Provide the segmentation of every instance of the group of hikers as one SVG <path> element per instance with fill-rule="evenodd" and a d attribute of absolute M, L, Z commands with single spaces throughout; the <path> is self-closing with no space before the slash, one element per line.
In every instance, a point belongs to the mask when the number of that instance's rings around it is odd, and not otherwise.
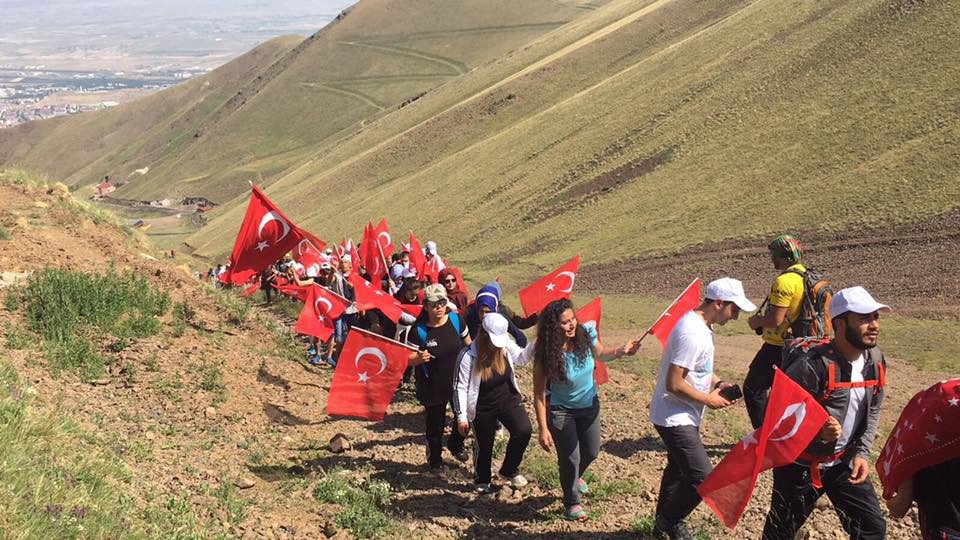
<path fill-rule="evenodd" d="M 742 398 L 754 428 L 761 427 L 775 372 L 779 369 L 813 396 L 830 417 L 797 462 L 773 469 L 773 490 L 761 538 L 793 540 L 823 494 L 827 494 L 849 538 L 868 540 L 885 538 L 887 525 L 869 472 L 886 385 L 885 359 L 877 346 L 881 315 L 891 311 L 860 286 L 831 291 L 824 277 L 803 264 L 800 241 L 784 234 L 767 245 L 777 276 L 760 309 L 747 298 L 741 281 L 726 276 L 708 283 L 700 304 L 679 317 L 666 342 L 649 409 L 650 418 L 666 449 L 667 461 L 660 484 L 653 533 L 656 538 L 686 539 L 695 537 L 685 520 L 702 501 L 698 488 L 713 468 L 700 435 L 706 409 L 725 409 Z M 634 338 L 614 348 L 601 343 L 596 328 L 578 321 L 574 304 L 568 299 L 554 300 L 536 314 L 521 317 L 505 304 L 499 281 L 491 281 L 469 299 L 458 276 L 443 264 L 434 242 L 427 242 L 422 253 L 441 267 L 436 279 L 416 275 L 407 250 L 390 255 L 389 270 L 379 286 L 402 304 L 420 306 L 418 316 L 405 312 L 396 323 L 375 309 L 362 311 L 351 305 L 335 322 L 335 331 L 327 343 L 314 341 L 309 348 L 310 363 L 334 365 L 350 328 L 359 328 L 412 345 L 405 382 L 413 378 L 417 400 L 423 405 L 427 468 L 442 471 L 444 447 L 459 463 L 471 460 L 464 441 L 473 432 L 474 489 L 481 494 L 497 489 L 491 472 L 496 438 L 503 428 L 510 435 L 498 473 L 499 481 L 520 489 L 528 482 L 521 472 L 524 454 L 533 432 L 515 370 L 532 363 L 532 400 L 540 446 L 556 454 L 566 520 L 587 520 L 582 498 L 591 489 L 583 477 L 601 450 L 601 407 L 594 375 L 596 364 L 636 354 L 642 343 Z M 953 379 L 933 386 L 946 397 L 946 417 L 928 421 L 916 436 L 953 443 L 920 469 L 901 467 L 902 481 L 883 490 L 892 516 L 902 516 L 917 501 L 923 539 L 960 539 L 960 426 L 959 382 Z M 351 272 L 369 278 L 348 253 L 326 249 L 320 262 L 307 268 L 287 257 L 259 275 L 267 302 L 287 284 L 317 284 L 352 302 L 355 295 Z M 741 387 L 719 379 L 714 366 L 715 327 L 737 320 L 743 312 L 756 312 L 745 321 L 763 340 Z M 452 408 L 454 420 L 444 446 L 448 406 Z M 535 339 L 529 342 L 523 331 L 535 327 Z"/>

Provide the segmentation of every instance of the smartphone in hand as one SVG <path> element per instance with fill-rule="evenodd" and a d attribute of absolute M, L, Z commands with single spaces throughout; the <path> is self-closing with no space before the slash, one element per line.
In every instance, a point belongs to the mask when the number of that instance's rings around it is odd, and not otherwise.
<path fill-rule="evenodd" d="M 743 394 L 740 386 L 735 384 L 720 390 L 719 395 L 728 401 L 732 402 L 743 397 Z"/>

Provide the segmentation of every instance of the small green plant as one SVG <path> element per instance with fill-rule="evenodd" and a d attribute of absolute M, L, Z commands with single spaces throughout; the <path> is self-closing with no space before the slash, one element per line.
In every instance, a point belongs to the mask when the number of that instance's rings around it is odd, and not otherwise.
<path fill-rule="evenodd" d="M 216 290 L 214 293 L 217 305 L 224 314 L 225 312 L 228 322 L 237 326 L 243 326 L 246 322 L 251 310 L 251 306 L 247 299 L 226 291 Z"/>
<path fill-rule="evenodd" d="M 211 392 L 214 396 L 214 404 L 222 403 L 226 398 L 226 387 L 223 381 L 223 372 L 220 364 L 208 362 L 206 359 L 200 367 L 201 378 L 200 387 L 207 392 Z"/>
<path fill-rule="evenodd" d="M 645 537 L 652 535 L 655 523 L 654 517 L 650 516 L 636 516 L 631 525 L 632 531 Z"/>
<path fill-rule="evenodd" d="M 106 362 L 89 339 L 80 336 L 61 340 L 47 341 L 45 345 L 45 354 L 50 368 L 54 375 L 58 375 L 65 370 L 76 372 L 83 380 L 91 380 L 96 379 L 103 375 Z"/>
<path fill-rule="evenodd" d="M 0 226 L 0 241 L 10 241 L 13 237 L 12 231 L 9 228 Z"/>
<path fill-rule="evenodd" d="M 222 480 L 219 487 L 214 491 L 214 495 L 218 501 L 221 508 L 225 513 L 230 524 L 237 524 L 245 518 L 247 502 L 238 496 L 236 487 L 230 482 L 226 480 Z"/>
<path fill-rule="evenodd" d="M 26 350 L 34 348 L 37 344 L 35 336 L 27 330 L 14 326 L 11 322 L 7 321 L 4 325 L 5 341 L 5 347 L 9 349 L 18 350 Z"/>
<path fill-rule="evenodd" d="M 21 289 L 17 287 L 9 287 L 4 298 L 4 306 L 5 310 L 12 312 L 16 311 L 22 304 L 23 298 Z"/>
<path fill-rule="evenodd" d="M 361 538 L 376 538 L 388 535 L 395 527 L 394 520 L 386 513 L 392 496 L 388 482 L 374 481 L 367 477 L 352 481 L 350 472 L 341 470 L 332 472 L 319 482 L 314 490 L 314 497 L 320 501 L 339 505 L 342 507 L 335 520 L 337 526 L 348 530 L 355 536 Z"/>
<path fill-rule="evenodd" d="M 588 496 L 593 500 L 600 501 L 610 500 L 621 495 L 635 495 L 639 493 L 641 489 L 640 484 L 632 479 L 616 479 L 609 481 L 602 480 L 591 471 L 587 471 L 584 475 L 584 480 L 590 485 L 590 492 Z"/>
<path fill-rule="evenodd" d="M 543 489 L 552 489 L 560 486 L 559 472 L 556 461 L 544 452 L 535 449 L 528 456 L 525 461 L 524 468 L 528 475 L 534 479 Z"/>
<path fill-rule="evenodd" d="M 178 302 L 174 304 L 172 322 L 172 333 L 174 337 L 180 337 L 185 334 L 187 326 L 195 324 L 196 312 L 194 308 L 185 302 Z"/>

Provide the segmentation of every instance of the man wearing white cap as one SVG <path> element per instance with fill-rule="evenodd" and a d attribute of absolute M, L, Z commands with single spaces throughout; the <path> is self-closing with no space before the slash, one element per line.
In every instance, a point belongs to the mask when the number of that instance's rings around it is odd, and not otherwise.
<path fill-rule="evenodd" d="M 754 311 L 757 307 L 746 298 L 741 281 L 730 278 L 721 278 L 708 284 L 703 302 L 678 320 L 665 346 L 650 409 L 650 416 L 667 449 L 668 463 L 663 473 L 656 509 L 655 538 L 692 539 L 693 535 L 685 528 L 684 519 L 700 504 L 701 498 L 696 489 L 713 468 L 702 442 L 699 429 L 705 408 L 720 409 L 730 405 L 731 401 L 722 396 L 721 392 L 731 385 L 721 382 L 714 373 L 714 337 L 712 326 L 724 324 L 739 317 L 740 311 Z"/>
<path fill-rule="evenodd" d="M 784 362 L 784 372 L 813 395 L 830 415 L 820 434 L 794 464 L 775 468 L 773 494 L 763 533 L 763 540 L 792 540 L 822 495 L 827 493 L 850 539 L 877 540 L 885 537 L 885 523 L 873 484 L 869 479 L 869 462 L 884 397 L 885 361 L 877 346 L 880 313 L 890 313 L 890 307 L 878 302 L 861 286 L 841 290 L 833 297 L 830 307 L 835 340 L 803 351 L 798 349 L 795 356 L 788 354 Z"/>

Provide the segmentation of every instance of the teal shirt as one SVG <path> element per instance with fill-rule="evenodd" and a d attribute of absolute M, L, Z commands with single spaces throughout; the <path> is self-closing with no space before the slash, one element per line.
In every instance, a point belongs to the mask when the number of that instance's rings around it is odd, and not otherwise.
<path fill-rule="evenodd" d="M 569 409 L 582 409 L 592 406 L 597 394 L 594 378 L 595 362 L 591 351 L 588 351 L 583 359 L 579 359 L 573 352 L 564 352 L 563 357 L 565 364 L 566 380 L 552 382 L 549 386 L 549 402 L 551 406 L 558 406 Z M 597 331 L 591 326 L 584 326 L 592 343 L 595 347 L 598 340 Z"/>

